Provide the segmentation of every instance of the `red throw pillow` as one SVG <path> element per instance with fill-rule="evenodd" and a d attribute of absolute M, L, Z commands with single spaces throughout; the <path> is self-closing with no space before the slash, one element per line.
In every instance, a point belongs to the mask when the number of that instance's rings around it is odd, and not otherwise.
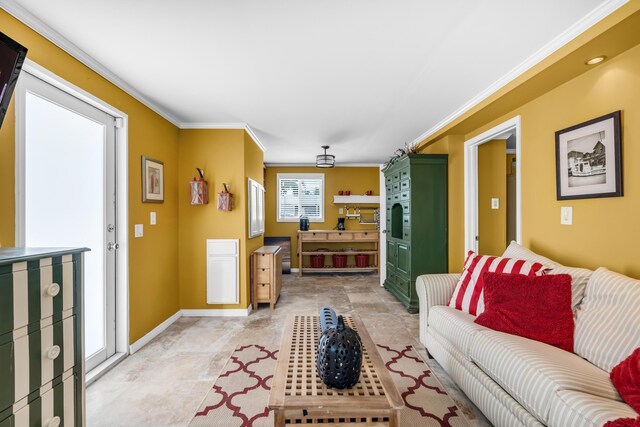
<path fill-rule="evenodd" d="M 538 276 L 531 277 L 515 274 L 491 273 L 483 273 L 484 287 L 485 311 L 476 318 L 475 322 L 486 327 L 499 331 L 528 338 L 555 346 L 573 353 L 574 325 L 574 319 L 571 304 L 571 276 L 566 274 Z"/>
<path fill-rule="evenodd" d="M 633 353 L 613 368 L 610 374 L 611 381 L 624 401 L 638 413 L 640 413 L 640 348 L 637 348 Z"/>
<path fill-rule="evenodd" d="M 611 421 L 607 422 L 603 427 L 640 427 L 640 417 L 639 417 L 635 419 L 631 418 L 621 418 Z"/>
<path fill-rule="evenodd" d="M 544 266 L 540 263 L 501 257 L 476 255 L 473 251 L 469 251 L 465 262 L 463 271 L 449 303 L 449 306 L 474 315 L 478 315 L 484 311 L 485 306 L 483 294 L 484 283 L 483 282 L 483 274 L 487 272 L 508 273 L 525 275 L 529 276 L 542 275 L 545 271 Z"/>

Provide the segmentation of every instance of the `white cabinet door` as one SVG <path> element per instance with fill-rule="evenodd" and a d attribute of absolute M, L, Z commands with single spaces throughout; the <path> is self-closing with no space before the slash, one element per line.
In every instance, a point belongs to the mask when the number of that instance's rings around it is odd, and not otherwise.
<path fill-rule="evenodd" d="M 207 240 L 207 304 L 239 304 L 239 269 L 238 246 L 238 240 Z"/>

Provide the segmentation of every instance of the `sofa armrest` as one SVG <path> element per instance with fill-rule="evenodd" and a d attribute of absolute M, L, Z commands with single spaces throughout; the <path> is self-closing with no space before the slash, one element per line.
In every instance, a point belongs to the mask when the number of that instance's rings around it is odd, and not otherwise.
<path fill-rule="evenodd" d="M 426 342 L 426 335 L 427 321 L 430 308 L 437 305 L 447 305 L 454 291 L 461 274 L 431 274 L 418 276 L 416 280 L 416 289 L 419 300 L 419 318 L 420 340 L 424 345 Z"/>

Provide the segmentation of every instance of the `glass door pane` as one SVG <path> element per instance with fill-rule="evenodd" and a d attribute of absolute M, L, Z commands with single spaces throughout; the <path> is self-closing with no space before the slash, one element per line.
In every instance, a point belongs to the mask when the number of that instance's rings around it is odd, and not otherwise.
<path fill-rule="evenodd" d="M 106 164 L 105 124 L 96 121 L 27 91 L 25 106 L 26 110 L 25 147 L 25 246 L 70 246 L 91 248 L 85 258 L 85 354 L 88 359 L 103 352 L 106 360 L 108 334 L 106 320 L 107 295 L 106 290 L 106 243 L 105 222 L 106 210 L 105 195 L 107 171 Z"/>

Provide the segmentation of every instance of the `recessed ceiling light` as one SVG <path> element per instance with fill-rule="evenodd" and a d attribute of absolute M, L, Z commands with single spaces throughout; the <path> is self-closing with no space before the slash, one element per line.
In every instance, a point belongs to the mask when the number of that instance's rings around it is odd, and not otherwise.
<path fill-rule="evenodd" d="M 606 56 L 598 56 L 591 59 L 586 62 L 586 65 L 594 65 L 603 62 L 606 58 Z"/>

